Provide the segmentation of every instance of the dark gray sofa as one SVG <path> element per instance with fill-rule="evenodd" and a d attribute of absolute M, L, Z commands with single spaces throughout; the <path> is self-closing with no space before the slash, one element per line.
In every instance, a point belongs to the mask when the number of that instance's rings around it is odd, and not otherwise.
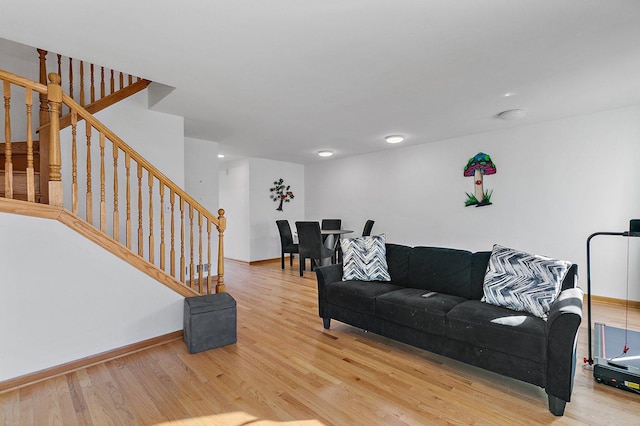
<path fill-rule="evenodd" d="M 578 331 L 582 316 L 582 292 L 577 286 L 577 265 L 573 264 L 565 276 L 560 294 L 551 307 L 546 320 L 530 314 L 482 302 L 484 277 L 491 252 L 471 252 L 462 250 L 431 247 L 411 247 L 386 243 L 386 258 L 391 282 L 342 281 L 342 264 L 336 264 L 317 268 L 319 315 L 323 320 L 324 329 L 329 329 L 332 319 L 476 366 L 542 387 L 548 395 L 549 411 L 557 416 L 563 415 L 566 402 L 570 402 L 576 361 L 576 347 Z M 421 296 L 430 290 L 438 293 L 427 298 Z"/>

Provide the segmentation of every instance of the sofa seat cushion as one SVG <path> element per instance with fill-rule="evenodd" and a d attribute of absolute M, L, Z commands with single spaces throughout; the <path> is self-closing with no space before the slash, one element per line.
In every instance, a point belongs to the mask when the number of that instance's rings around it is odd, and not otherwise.
<path fill-rule="evenodd" d="M 422 289 L 408 288 L 404 288 L 393 291 L 378 296 L 376 303 L 376 315 L 380 318 L 404 326 L 432 334 L 445 336 L 446 332 L 445 325 L 445 314 L 456 305 L 466 300 L 460 297 L 437 293 L 429 297 L 421 297 L 428 292 Z"/>
<path fill-rule="evenodd" d="M 541 363 L 546 363 L 546 340 L 545 321 L 531 314 L 489 304 L 475 300 L 468 300 L 455 306 L 447 313 L 446 322 L 446 332 L 448 338 L 464 342 L 479 347 L 484 348 Z"/>
<path fill-rule="evenodd" d="M 352 310 L 359 313 L 375 315 L 375 302 L 377 297 L 388 292 L 402 288 L 389 282 L 381 282 L 375 281 L 371 282 L 353 281 L 342 281 L 332 283 L 326 287 L 326 294 L 327 302 L 343 308 Z"/>

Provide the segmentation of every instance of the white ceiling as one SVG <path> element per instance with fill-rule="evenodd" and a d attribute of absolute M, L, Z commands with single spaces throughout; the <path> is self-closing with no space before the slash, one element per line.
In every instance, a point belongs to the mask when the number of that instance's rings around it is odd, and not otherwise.
<path fill-rule="evenodd" d="M 640 103 L 640 0 L 226 0 L 152 0 L 64 1 L 2 0 L 0 23 L 0 37 L 103 65 L 176 88 L 152 109 L 185 117 L 185 136 L 218 142 L 227 157 L 249 156 L 301 163 L 330 160 L 318 158 L 317 150 L 333 149 L 335 158 L 394 148 L 383 141 L 384 135 L 405 134 L 407 146 Z M 511 108 L 525 108 L 527 117 L 513 122 L 496 119 L 496 113 Z"/>

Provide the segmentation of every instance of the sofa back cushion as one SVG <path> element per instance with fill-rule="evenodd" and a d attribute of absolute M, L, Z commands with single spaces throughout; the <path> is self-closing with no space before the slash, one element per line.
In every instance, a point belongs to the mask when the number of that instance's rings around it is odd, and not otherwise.
<path fill-rule="evenodd" d="M 471 293 L 469 299 L 480 300 L 484 294 L 483 286 L 484 284 L 484 279 L 487 269 L 491 253 L 491 251 L 480 251 L 472 254 L 471 287 L 470 289 Z"/>
<path fill-rule="evenodd" d="M 387 263 L 392 283 L 400 286 L 424 289 L 431 291 L 463 297 L 467 299 L 480 300 L 483 295 L 483 287 L 484 277 L 491 252 L 487 251 L 473 253 L 462 250 L 434 247 L 416 247 L 387 243 L 386 248 Z"/>
<path fill-rule="evenodd" d="M 409 280 L 408 276 L 409 266 L 409 257 L 413 249 L 409 246 L 386 243 L 386 252 L 387 266 L 391 279 L 391 283 L 402 286 L 409 286 Z"/>
<path fill-rule="evenodd" d="M 409 287 L 418 288 L 461 297 L 468 298 L 472 295 L 471 286 L 472 253 L 464 250 L 434 247 L 414 247 L 409 260 Z"/>

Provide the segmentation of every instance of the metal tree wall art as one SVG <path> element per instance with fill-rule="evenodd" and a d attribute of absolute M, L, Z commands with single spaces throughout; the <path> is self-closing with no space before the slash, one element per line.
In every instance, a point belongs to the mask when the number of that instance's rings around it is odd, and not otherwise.
<path fill-rule="evenodd" d="M 281 178 L 273 182 L 274 187 L 270 188 L 271 193 L 270 198 L 275 202 L 280 202 L 276 210 L 279 211 L 283 211 L 283 202 L 289 203 L 293 198 L 294 200 L 294 195 L 292 191 L 290 191 L 290 185 L 285 186 L 284 182 L 285 181 Z"/>
<path fill-rule="evenodd" d="M 466 177 L 473 176 L 475 190 L 474 194 L 466 193 L 468 198 L 465 203 L 465 206 L 475 205 L 477 207 L 493 204 L 490 201 L 492 194 L 492 190 L 483 190 L 483 176 L 488 175 L 495 174 L 497 170 L 495 165 L 488 154 L 480 152 L 468 161 L 468 162 L 464 169 L 464 176 Z"/>

